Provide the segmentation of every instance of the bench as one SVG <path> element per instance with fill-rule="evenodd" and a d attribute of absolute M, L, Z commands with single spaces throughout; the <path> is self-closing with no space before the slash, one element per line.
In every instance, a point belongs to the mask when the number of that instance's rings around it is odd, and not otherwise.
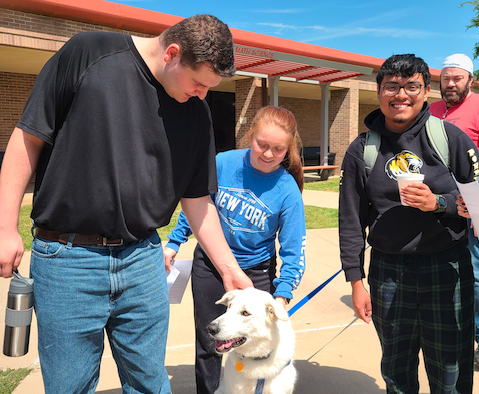
<path fill-rule="evenodd" d="M 321 177 L 321 180 L 326 180 L 330 177 L 329 176 L 334 170 L 339 168 L 339 166 L 337 165 L 325 165 L 321 166 L 308 166 L 302 167 L 303 171 L 303 172 L 312 171 L 310 170 L 318 171 L 318 173 Z"/>
<path fill-rule="evenodd" d="M 329 152 L 327 156 L 327 165 L 321 165 L 320 151 L 320 147 L 316 146 L 312 147 L 303 147 L 302 151 L 304 162 L 303 172 L 308 171 L 315 170 L 320 175 L 322 180 L 327 180 L 329 176 L 335 169 L 340 167 L 335 165 L 335 161 L 336 153 Z M 314 163 L 311 165 L 309 165 L 313 159 L 314 159 Z"/>
<path fill-rule="evenodd" d="M 302 155 L 305 164 L 310 164 L 319 165 L 320 163 L 320 147 L 318 146 L 314 146 L 310 147 L 302 147 L 302 150 L 300 151 L 300 155 Z"/>
<path fill-rule="evenodd" d="M 302 147 L 299 154 L 303 157 L 305 165 L 321 165 L 320 160 L 320 156 L 321 148 L 317 146 L 311 147 Z M 335 159 L 336 153 L 329 152 L 327 156 L 328 165 L 335 165 Z M 313 164 L 309 162 L 314 161 Z"/>

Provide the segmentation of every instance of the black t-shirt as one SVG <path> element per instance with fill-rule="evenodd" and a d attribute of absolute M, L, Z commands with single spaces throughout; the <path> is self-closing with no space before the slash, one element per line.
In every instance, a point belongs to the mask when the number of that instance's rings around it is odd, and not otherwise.
<path fill-rule="evenodd" d="M 181 197 L 194 198 L 209 195 L 217 191 L 214 140 L 210 112 L 205 101 L 193 97 L 183 104 L 172 99 L 153 76 L 133 44 L 131 36 L 122 33 L 88 32 L 75 35 L 46 64 L 39 75 L 17 126 L 23 130 L 41 139 L 46 143 L 38 164 L 32 217 L 38 227 L 57 231 L 84 234 L 99 234 L 108 238 L 123 238 L 128 241 L 143 239 L 168 222 Z"/>

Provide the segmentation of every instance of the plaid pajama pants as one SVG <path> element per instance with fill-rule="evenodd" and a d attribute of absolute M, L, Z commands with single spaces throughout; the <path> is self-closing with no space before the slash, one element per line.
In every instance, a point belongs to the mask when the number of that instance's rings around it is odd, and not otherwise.
<path fill-rule="evenodd" d="M 419 392 L 418 372 L 419 350 L 422 349 L 431 394 L 448 393 L 472 394 L 474 339 L 474 278 L 468 250 L 464 248 L 456 249 L 435 254 L 421 255 L 396 255 L 386 254 L 373 249 L 368 278 L 372 303 L 372 318 L 382 346 L 381 372 L 387 387 L 387 393 L 415 394 Z"/>

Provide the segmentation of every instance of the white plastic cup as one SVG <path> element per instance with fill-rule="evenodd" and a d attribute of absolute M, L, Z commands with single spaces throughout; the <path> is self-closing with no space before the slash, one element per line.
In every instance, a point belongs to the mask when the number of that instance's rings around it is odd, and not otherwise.
<path fill-rule="evenodd" d="M 407 185 L 414 183 L 423 183 L 424 179 L 424 174 L 406 173 L 404 174 L 397 174 L 396 177 L 397 178 L 399 193 L 401 190 L 401 188 Z M 407 205 L 408 204 L 404 203 L 402 195 L 400 193 L 400 197 L 401 203 L 402 205 L 407 206 Z"/>

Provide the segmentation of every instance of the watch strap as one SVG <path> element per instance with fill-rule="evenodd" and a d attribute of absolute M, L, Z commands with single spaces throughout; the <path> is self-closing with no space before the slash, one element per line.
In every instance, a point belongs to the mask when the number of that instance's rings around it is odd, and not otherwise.
<path fill-rule="evenodd" d="M 436 213 L 442 213 L 446 210 L 447 206 L 445 203 L 446 200 L 445 200 L 444 196 L 437 194 L 436 195 L 436 199 L 438 206 L 439 207 L 435 210 L 431 212 Z"/>

